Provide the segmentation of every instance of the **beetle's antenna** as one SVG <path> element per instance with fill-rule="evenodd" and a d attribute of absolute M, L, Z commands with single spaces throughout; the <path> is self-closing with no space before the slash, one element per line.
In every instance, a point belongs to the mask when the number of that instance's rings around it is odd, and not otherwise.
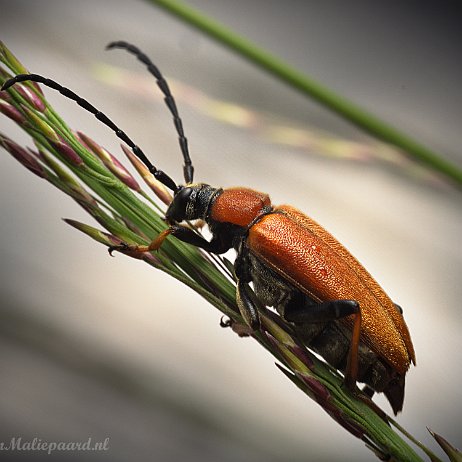
<path fill-rule="evenodd" d="M 154 176 L 158 180 L 168 188 L 175 192 L 178 190 L 178 186 L 167 174 L 162 171 L 157 169 L 148 159 L 141 149 L 110 119 L 104 114 L 87 101 L 79 96 L 68 88 L 64 87 L 52 80 L 37 74 L 19 74 L 5 82 L 1 87 L 1 91 L 5 90 L 19 82 L 30 81 L 38 82 L 59 92 L 66 97 L 74 101 L 80 106 L 95 116 L 100 121 L 114 131 L 117 136 L 130 146 L 134 154 L 147 166 L 149 170 Z"/>
<path fill-rule="evenodd" d="M 117 41 L 109 43 L 105 49 L 121 48 L 136 56 L 137 59 L 146 65 L 147 69 L 155 78 L 158 86 L 164 95 L 164 100 L 171 113 L 173 116 L 175 127 L 179 137 L 179 142 L 184 160 L 184 177 L 186 184 L 192 183 L 193 179 L 194 169 L 190 158 L 187 139 L 184 134 L 182 122 L 177 109 L 176 104 L 167 82 L 155 64 L 150 59 L 148 56 L 135 46 L 124 41 Z"/>

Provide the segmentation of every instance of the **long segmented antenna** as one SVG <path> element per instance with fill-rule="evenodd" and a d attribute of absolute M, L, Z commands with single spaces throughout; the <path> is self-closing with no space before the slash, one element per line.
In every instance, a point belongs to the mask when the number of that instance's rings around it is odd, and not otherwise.
<path fill-rule="evenodd" d="M 187 139 L 184 134 L 182 122 L 177 109 L 176 104 L 167 82 L 155 64 L 150 59 L 147 55 L 143 53 L 140 49 L 133 45 L 124 41 L 116 41 L 109 43 L 106 47 L 106 49 L 122 48 L 126 50 L 133 55 L 146 66 L 148 71 L 155 77 L 158 86 L 164 95 L 164 100 L 173 117 L 175 126 L 179 137 L 179 142 L 184 160 L 184 165 L 183 170 L 185 182 L 187 184 L 192 183 L 193 179 L 194 169 L 190 158 Z"/>
<path fill-rule="evenodd" d="M 110 119 L 104 114 L 87 101 L 79 96 L 71 90 L 63 86 L 52 80 L 37 74 L 19 74 L 5 82 L 1 88 L 2 92 L 15 84 L 19 82 L 30 81 L 41 83 L 46 86 L 56 90 L 66 97 L 74 101 L 84 109 L 91 113 L 100 121 L 114 131 L 116 135 L 126 143 L 131 148 L 133 152 L 147 167 L 154 177 L 175 193 L 179 188 L 176 184 L 167 174 L 162 171 L 157 169 L 148 159 L 141 149 Z"/>

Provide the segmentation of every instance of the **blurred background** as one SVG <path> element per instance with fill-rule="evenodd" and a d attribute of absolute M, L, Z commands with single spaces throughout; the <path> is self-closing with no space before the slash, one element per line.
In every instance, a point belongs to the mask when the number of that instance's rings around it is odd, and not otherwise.
<path fill-rule="evenodd" d="M 123 51 L 104 52 L 106 43 L 120 38 L 138 45 L 156 62 L 172 84 L 189 141 L 197 179 L 219 186 L 244 185 L 270 193 L 274 203 L 291 203 L 319 221 L 350 249 L 403 309 L 417 352 L 417 366 L 408 373 L 405 404 L 398 421 L 411 433 L 439 452 L 426 430 L 426 425 L 461 447 L 462 380 L 460 371 L 461 329 L 462 212 L 461 191 L 403 157 L 152 5 L 138 0 L 29 1 L 1 2 L 0 37 L 30 70 L 52 78 L 73 89 L 111 116 L 144 150 L 155 164 L 181 182 L 181 159 L 171 118 L 152 80 L 140 64 Z M 91 222 L 76 204 L 35 177 L 2 150 L 0 157 L 1 261 L 0 356 L 0 441 L 8 443 L 11 437 L 49 441 L 109 441 L 108 451 L 56 453 L 52 460 L 163 460 L 296 461 L 372 461 L 373 455 L 281 375 L 270 356 L 256 344 L 219 327 L 220 314 L 190 290 L 161 273 L 121 255 L 111 260 L 105 249 L 61 222 L 62 217 Z M 435 4 L 352 1 L 227 1 L 187 0 L 189 4 L 216 19 L 462 166 L 460 149 L 461 99 L 461 30 L 449 1 Z M 45 90 L 49 100 L 72 127 L 83 131 L 122 158 L 118 139 L 91 116 L 53 91 Z M 22 144 L 31 143 L 23 133 L 2 116 L 0 129 Z M 3 452 L 0 460 L 37 460 L 45 455 L 31 452 Z M 389 412 L 383 397 L 375 400 Z"/>

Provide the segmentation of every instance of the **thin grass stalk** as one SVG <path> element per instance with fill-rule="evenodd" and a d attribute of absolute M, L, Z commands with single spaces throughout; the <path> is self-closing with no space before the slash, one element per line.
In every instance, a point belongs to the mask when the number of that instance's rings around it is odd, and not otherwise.
<path fill-rule="evenodd" d="M 148 0 L 152 3 L 197 29 L 230 49 L 291 87 L 299 91 L 304 95 L 313 99 L 333 112 L 354 124 L 375 137 L 392 145 L 404 151 L 408 156 L 433 170 L 442 174 L 460 187 L 462 187 L 462 170 L 439 154 L 433 151 L 421 143 L 393 127 L 372 114 L 289 65 L 282 60 L 259 47 L 218 22 L 178 0 Z"/>
<path fill-rule="evenodd" d="M 0 93 L 0 99 L 8 109 L 4 114 L 12 119 L 31 136 L 39 152 L 22 148 L 0 132 L 0 145 L 31 171 L 77 201 L 106 231 L 68 219 L 64 221 L 107 247 L 123 242 L 144 244 L 166 228 L 165 224 L 158 212 L 142 199 L 146 193 L 140 194 L 132 190 L 116 175 L 120 170 L 111 170 L 74 135 L 74 131 L 57 115 L 34 84 L 25 84 L 35 95 L 33 99 L 24 98 L 24 92 L 19 92 L 14 86 L 6 92 Z M 397 461 L 422 461 L 414 450 L 386 421 L 388 418 L 382 410 L 379 414 L 363 400 L 343 387 L 343 380 L 339 373 L 311 353 L 295 336 L 290 325 L 286 323 L 275 313 L 261 306 L 262 330 L 250 335 L 276 358 L 278 369 L 308 396 L 315 400 L 329 415 L 354 436 L 361 439 L 380 457 L 389 457 Z M 127 256 L 137 258 L 170 275 L 194 290 L 234 322 L 236 330 L 243 323 L 235 299 L 235 286 L 222 267 L 230 267 L 224 259 L 219 265 L 200 250 L 176 239 L 168 239 L 157 253 L 147 253 L 141 256 L 126 252 Z M 6 67 L 13 73 L 23 72 L 23 68 L 4 45 L 0 43 L 0 60 L 6 68 L 0 68 L 0 76 L 3 81 L 10 77 Z M 433 455 L 430 460 L 439 461 L 437 457 Z M 33 100 L 37 96 L 42 104 Z"/>

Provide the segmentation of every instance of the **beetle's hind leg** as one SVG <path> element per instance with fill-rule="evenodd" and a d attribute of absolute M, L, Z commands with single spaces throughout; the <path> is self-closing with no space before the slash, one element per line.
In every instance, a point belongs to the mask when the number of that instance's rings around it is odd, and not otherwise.
<path fill-rule="evenodd" d="M 359 346 L 361 327 L 361 312 L 358 302 L 351 300 L 335 300 L 318 303 L 309 304 L 303 303 L 301 297 L 293 297 L 286 306 L 284 312 L 284 317 L 287 321 L 301 324 L 306 323 L 319 323 L 332 321 L 340 319 L 350 315 L 354 315 L 354 321 L 349 353 L 348 355 L 344 381 L 346 387 L 351 390 L 355 389 L 359 365 Z"/>
<path fill-rule="evenodd" d="M 296 323 L 321 323 L 336 320 L 358 312 L 359 306 L 356 301 L 347 299 L 335 300 L 318 303 L 307 304 L 303 302 L 301 297 L 293 297 L 285 307 L 284 318 L 288 321 Z"/>

